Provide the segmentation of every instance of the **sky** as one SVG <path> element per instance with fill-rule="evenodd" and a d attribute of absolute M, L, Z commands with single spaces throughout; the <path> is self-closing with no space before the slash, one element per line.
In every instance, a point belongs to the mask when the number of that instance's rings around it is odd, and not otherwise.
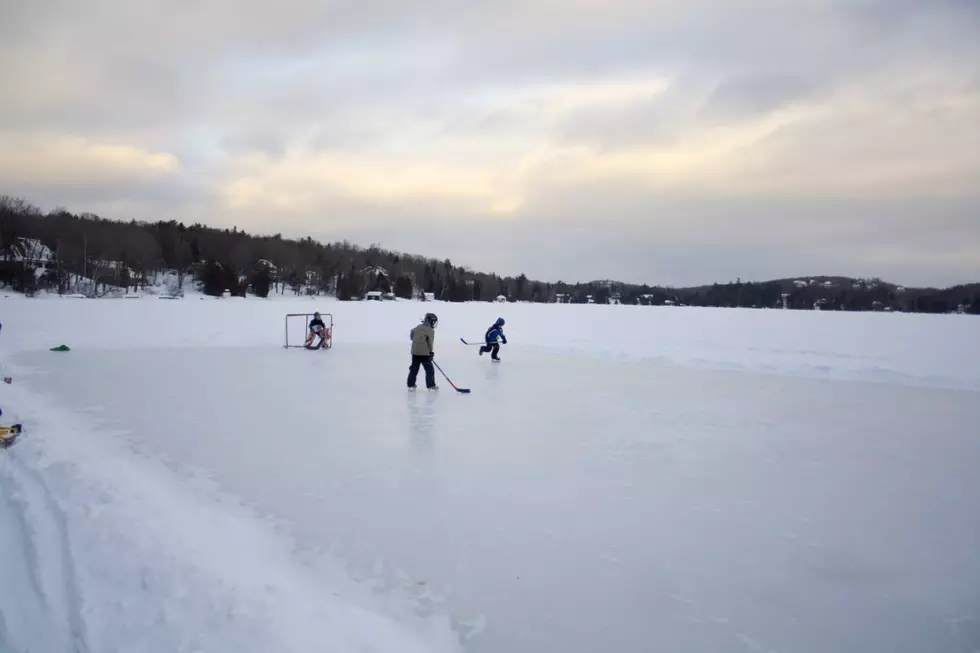
<path fill-rule="evenodd" d="M 126 0 L 10 0 L 0 11 L 0 193 L 22 197 L 47 210 L 60 206 L 113 219 L 176 220 L 328 241 L 342 240 L 450 260 L 474 269 L 570 282 L 596 279 L 674 285 L 818 275 L 878 276 L 905 285 L 944 285 L 980 280 L 980 2 L 973 0 L 450 0 Z"/>

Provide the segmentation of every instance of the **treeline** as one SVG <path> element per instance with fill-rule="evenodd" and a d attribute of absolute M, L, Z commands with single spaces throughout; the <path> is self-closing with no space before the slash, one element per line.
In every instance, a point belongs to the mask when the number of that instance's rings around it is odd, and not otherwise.
<path fill-rule="evenodd" d="M 174 221 L 154 223 L 110 220 L 88 213 L 74 214 L 62 208 L 46 213 L 24 200 L 0 195 L 0 285 L 31 295 L 42 290 L 98 296 L 157 285 L 163 275 L 173 272 L 171 293 L 182 294 L 184 279 L 192 279 L 209 295 L 331 294 L 342 300 L 359 299 L 372 290 L 405 298 L 431 298 L 450 302 L 493 301 L 503 296 L 507 301 L 709 306 L 841 310 L 893 310 L 931 312 L 967 311 L 980 314 L 980 284 L 943 289 L 903 289 L 880 281 L 822 277 L 802 287 L 793 279 L 755 283 L 739 281 L 692 288 L 671 288 L 604 281 L 571 284 L 534 281 L 522 274 L 512 278 L 474 271 L 451 262 L 394 252 L 375 246 L 361 248 L 346 241 L 324 244 L 310 238 L 288 239 L 279 234 L 267 236 Z"/>
<path fill-rule="evenodd" d="M 980 283 L 953 286 L 945 289 L 927 288 L 906 288 L 874 278 L 870 279 L 856 279 L 844 277 L 808 277 L 804 279 L 786 279 L 757 283 L 736 281 L 732 283 L 674 290 L 674 295 L 679 303 L 696 306 L 807 309 L 859 311 L 890 311 L 936 313 L 959 312 L 980 314 Z"/>
<path fill-rule="evenodd" d="M 28 294 L 43 290 L 101 296 L 115 289 L 143 288 L 156 283 L 164 272 L 174 271 L 178 293 L 185 278 L 193 278 L 207 294 L 215 295 L 324 294 L 334 294 L 341 300 L 359 299 L 372 290 L 407 298 L 430 298 L 448 301 L 489 301 L 501 296 L 514 301 L 553 301 L 556 285 L 529 281 L 525 275 L 506 277 L 476 272 L 446 260 L 442 261 L 388 251 L 377 246 L 363 248 L 345 242 L 322 244 L 310 238 L 288 239 L 279 234 L 269 236 L 253 235 L 237 229 L 218 229 L 199 224 L 186 225 L 176 221 L 148 223 L 108 220 L 89 213 L 74 214 L 62 208 L 46 213 L 22 199 L 4 196 L 0 198 L 0 284 Z"/>

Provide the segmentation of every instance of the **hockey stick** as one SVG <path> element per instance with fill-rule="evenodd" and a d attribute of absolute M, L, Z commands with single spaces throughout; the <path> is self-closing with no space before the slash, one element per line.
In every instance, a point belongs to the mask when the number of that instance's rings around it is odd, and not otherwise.
<path fill-rule="evenodd" d="M 466 345 L 471 346 L 483 345 L 485 343 L 481 342 L 467 342 L 464 338 L 460 338 L 461 342 Z"/>
<path fill-rule="evenodd" d="M 471 392 L 471 390 L 466 388 L 460 388 L 455 385 L 438 364 L 433 360 L 433 364 L 440 372 L 446 379 L 449 383 L 457 392 L 467 394 Z"/>

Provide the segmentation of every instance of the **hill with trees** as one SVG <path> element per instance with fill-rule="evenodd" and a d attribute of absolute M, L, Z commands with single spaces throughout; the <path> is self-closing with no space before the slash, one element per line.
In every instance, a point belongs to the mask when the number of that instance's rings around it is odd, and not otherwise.
<path fill-rule="evenodd" d="M 941 313 L 954 311 L 980 313 L 980 283 L 944 288 L 905 288 L 879 280 L 821 276 L 757 282 L 733 282 L 686 288 L 629 284 L 607 280 L 582 283 L 549 283 L 528 279 L 526 275 L 502 277 L 431 258 L 394 252 L 375 245 L 365 248 L 344 242 L 320 243 L 311 238 L 287 239 L 280 234 L 262 235 L 173 221 L 147 222 L 109 220 L 89 213 L 74 214 L 62 208 L 46 213 L 23 199 L 0 195 L 0 285 L 30 295 L 43 291 L 101 296 L 158 286 L 161 276 L 171 279 L 169 292 L 178 296 L 189 281 L 209 295 L 334 295 L 341 300 L 356 300 L 371 291 L 402 298 L 434 299 L 453 302 L 498 300 L 535 302 L 600 303 L 841 310 L 890 310 Z"/>

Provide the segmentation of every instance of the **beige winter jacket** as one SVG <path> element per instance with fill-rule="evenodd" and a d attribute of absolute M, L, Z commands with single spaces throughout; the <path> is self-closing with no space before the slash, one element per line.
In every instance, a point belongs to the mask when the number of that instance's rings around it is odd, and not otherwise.
<path fill-rule="evenodd" d="M 411 354 L 421 356 L 430 356 L 434 354 L 434 329 L 430 325 L 423 323 L 412 329 L 410 334 L 412 343 Z"/>

